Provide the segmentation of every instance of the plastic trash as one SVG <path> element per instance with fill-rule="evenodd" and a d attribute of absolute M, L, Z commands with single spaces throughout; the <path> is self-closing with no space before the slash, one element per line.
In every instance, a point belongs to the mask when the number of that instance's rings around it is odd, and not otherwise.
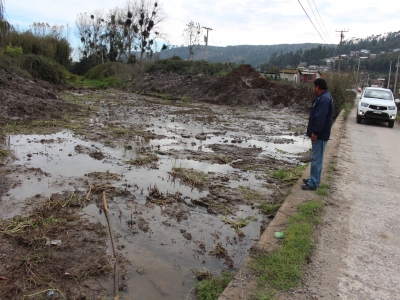
<path fill-rule="evenodd" d="M 0 277 L 0 280 L 7 280 L 7 278 L 5 277 Z"/>
<path fill-rule="evenodd" d="M 50 297 L 54 296 L 54 290 L 51 290 L 47 295 L 48 298 L 52 298 Z"/>
<path fill-rule="evenodd" d="M 46 245 L 57 245 L 55 246 L 61 245 L 62 241 L 60 240 L 51 240 L 53 241 L 48 241 L 47 240 Z"/>
<path fill-rule="evenodd" d="M 284 236 L 285 235 L 281 232 L 274 231 L 276 232 L 274 234 L 275 238 L 280 239 L 282 239 Z"/>

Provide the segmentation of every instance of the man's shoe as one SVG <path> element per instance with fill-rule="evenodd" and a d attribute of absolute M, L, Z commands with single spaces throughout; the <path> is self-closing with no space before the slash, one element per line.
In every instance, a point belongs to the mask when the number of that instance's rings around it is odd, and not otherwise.
<path fill-rule="evenodd" d="M 309 180 L 310 179 L 303 178 L 303 183 L 307 184 Z"/>
<path fill-rule="evenodd" d="M 316 189 L 307 184 L 303 185 L 300 187 L 304 190 L 316 190 Z"/>

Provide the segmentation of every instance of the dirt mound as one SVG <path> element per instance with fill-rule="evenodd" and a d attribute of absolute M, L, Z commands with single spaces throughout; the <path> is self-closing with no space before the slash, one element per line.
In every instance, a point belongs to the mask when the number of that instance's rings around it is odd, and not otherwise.
<path fill-rule="evenodd" d="M 24 77 L 14 72 L 4 70 L 0 70 L 0 127 L 6 123 L 14 123 L 27 120 L 31 121 L 36 120 L 59 120 L 67 112 L 77 116 L 86 116 L 87 112 L 82 112 L 78 105 L 70 103 L 56 95 L 56 87 L 50 84 L 35 78 L 30 78 Z"/>
<path fill-rule="evenodd" d="M 163 96 L 168 95 L 169 100 L 178 100 L 184 97 L 211 103 L 239 106 L 253 106 L 258 105 L 263 102 L 267 102 L 274 106 L 291 107 L 307 107 L 310 101 L 313 97 L 310 91 L 306 88 L 298 88 L 294 85 L 281 83 L 260 77 L 259 73 L 250 67 L 243 66 L 232 71 L 230 76 L 220 77 L 202 75 L 200 76 L 184 76 L 176 74 L 153 74 L 140 78 L 128 86 L 128 90 L 154 96 L 157 95 Z M 238 75 L 246 75 L 241 77 Z"/>
<path fill-rule="evenodd" d="M 237 68 L 233 70 L 225 76 L 228 77 L 240 77 L 238 78 L 245 77 L 258 78 L 260 77 L 260 73 L 255 70 L 250 66 L 252 65 L 242 65 Z"/>

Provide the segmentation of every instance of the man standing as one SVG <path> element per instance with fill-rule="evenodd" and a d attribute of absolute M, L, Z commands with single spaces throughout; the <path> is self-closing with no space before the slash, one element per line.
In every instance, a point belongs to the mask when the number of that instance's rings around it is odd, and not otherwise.
<path fill-rule="evenodd" d="M 331 128 L 333 121 L 333 115 L 334 107 L 332 97 L 328 90 L 327 84 L 325 80 L 321 78 L 319 78 L 314 81 L 314 95 L 317 96 L 314 100 L 311 110 L 309 120 L 307 131 L 307 136 L 311 137 L 312 143 L 311 166 L 310 179 L 303 179 L 304 185 L 302 185 L 302 190 L 315 190 L 319 186 L 321 179 L 321 175 L 325 148 L 329 139 L 331 132 Z"/>

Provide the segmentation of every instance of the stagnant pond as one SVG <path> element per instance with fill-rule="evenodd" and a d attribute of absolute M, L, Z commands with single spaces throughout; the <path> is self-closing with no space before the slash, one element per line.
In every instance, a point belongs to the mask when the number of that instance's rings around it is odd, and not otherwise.
<path fill-rule="evenodd" d="M 110 179 L 109 183 L 117 189 L 127 191 L 124 196 L 116 196 L 108 203 L 119 250 L 132 263 L 126 265 L 128 275 L 125 282 L 126 287 L 122 295 L 129 299 L 190 299 L 195 279 L 192 270 L 208 270 L 217 275 L 224 269 L 238 270 L 248 256 L 248 250 L 260 237 L 262 224 L 267 224 L 273 216 L 263 216 L 255 205 L 239 204 L 223 213 L 211 213 L 205 206 L 197 205 L 196 199 L 210 198 L 210 186 L 231 190 L 254 191 L 261 195 L 257 203 L 267 200 L 274 190 L 266 181 L 269 173 L 280 168 L 298 165 L 302 153 L 306 153 L 311 147 L 310 141 L 304 136 L 307 119 L 306 113 L 284 108 L 273 108 L 265 105 L 255 109 L 236 108 L 198 103 L 182 106 L 171 106 L 153 98 L 114 92 L 98 94 L 94 92 L 87 94 L 69 94 L 65 96 L 80 98 L 100 107 L 98 117 L 91 120 L 92 133 L 77 135 L 68 130 L 46 135 L 10 135 L 7 140 L 8 148 L 13 150 L 16 158 L 11 167 L 39 168 L 36 176 L 22 172 L 18 176 L 19 184 L 2 197 L 5 208 L 2 218 L 7 218 L 24 213 L 16 203 L 38 194 L 49 195 L 67 190 L 88 190 L 86 178 L 92 173 L 120 175 L 119 180 Z M 104 137 L 95 139 L 93 133 L 110 126 L 144 130 L 152 136 L 138 135 L 133 138 L 121 140 Z M 180 202 L 176 212 L 167 211 L 167 204 L 149 201 L 149 194 L 155 188 L 163 194 L 176 194 L 186 201 Z M 194 170 L 204 176 L 206 183 L 200 188 L 172 175 L 176 169 Z M 106 218 L 95 202 L 87 202 L 81 212 L 82 217 L 106 224 Z M 237 167 L 247 159 L 254 167 L 259 162 L 273 159 L 275 168 L 263 168 Z M 157 160 L 150 164 L 138 165 L 126 163 L 146 157 L 150 153 L 157 154 Z M 231 262 L 216 257 L 213 252 L 218 244 L 228 252 Z M 249 220 L 248 225 L 240 228 L 240 235 L 226 220 L 234 221 L 240 219 Z M 254 151 L 244 159 L 240 153 Z M 100 158 L 88 154 L 101 153 Z"/>

